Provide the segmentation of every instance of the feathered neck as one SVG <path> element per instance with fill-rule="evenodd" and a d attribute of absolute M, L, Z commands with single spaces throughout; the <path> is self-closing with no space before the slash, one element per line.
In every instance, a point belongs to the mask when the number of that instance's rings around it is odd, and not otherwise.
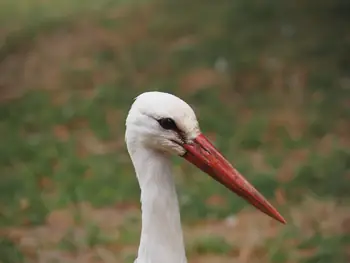
<path fill-rule="evenodd" d="M 177 195 L 171 169 L 171 165 L 168 156 L 152 150 L 139 147 L 135 150 L 128 149 L 135 169 L 141 190 L 142 218 L 142 229 L 138 254 L 137 263 L 187 263 L 186 259 L 181 224 L 179 208 Z"/>

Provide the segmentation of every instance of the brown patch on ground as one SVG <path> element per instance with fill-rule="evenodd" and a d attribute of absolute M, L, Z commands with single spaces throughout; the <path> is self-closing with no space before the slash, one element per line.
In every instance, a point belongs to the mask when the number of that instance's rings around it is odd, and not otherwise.
<path fill-rule="evenodd" d="M 223 197 L 220 195 L 216 194 L 211 196 L 206 200 L 206 204 L 209 206 L 218 207 L 223 207 L 227 205 L 227 200 Z"/>
<path fill-rule="evenodd" d="M 310 152 L 309 150 L 305 149 L 299 149 L 297 150 L 291 151 L 287 154 L 285 156 L 282 163 L 278 169 L 277 174 L 277 179 L 279 182 L 286 183 L 292 181 L 295 175 L 296 175 L 295 171 L 299 168 L 301 164 L 304 164 L 309 156 Z"/>
<path fill-rule="evenodd" d="M 51 90 L 63 86 L 63 74 L 62 67 L 66 67 L 73 64 L 76 69 L 87 70 L 92 67 L 91 62 L 86 58 L 85 51 L 96 45 L 96 39 L 90 37 L 91 30 L 95 32 L 97 30 L 90 25 L 88 27 L 84 26 L 77 27 L 68 31 L 57 32 L 48 36 L 39 36 L 35 39 L 32 47 L 24 54 L 20 52 L 7 56 L 0 65 L 0 73 L 2 98 L 10 98 L 15 96 L 19 96 L 25 91 L 30 88 L 43 88 Z"/>
<path fill-rule="evenodd" d="M 350 216 L 350 207 L 343 205 L 339 205 L 335 202 L 330 200 L 321 200 L 314 197 L 310 197 L 306 196 L 305 200 L 301 206 L 294 207 L 289 210 L 291 219 L 297 228 L 302 230 L 305 236 L 310 235 L 310 236 L 316 233 L 316 231 L 320 231 L 326 235 L 342 234 L 345 230 L 344 223 L 348 221 Z"/>
<path fill-rule="evenodd" d="M 203 236 L 211 236 L 211 235 L 224 237 L 227 242 L 241 246 L 262 246 L 266 240 L 276 235 L 282 226 L 280 224 L 273 222 L 270 218 L 258 211 L 252 211 L 244 211 L 235 216 L 231 216 L 225 220 L 219 221 L 209 221 L 200 223 L 195 227 L 187 230 L 186 235 L 193 238 Z"/>
<path fill-rule="evenodd" d="M 313 255 L 317 249 L 298 249 L 297 246 L 302 239 L 307 239 L 317 232 L 326 235 L 340 234 L 349 231 L 349 218 L 350 212 L 349 208 L 332 202 L 309 197 L 301 206 L 291 207 L 288 211 L 288 226 L 279 224 L 260 212 L 252 210 L 246 210 L 224 220 L 204 221 L 192 226 L 184 226 L 184 233 L 187 243 L 195 242 L 205 237 L 215 236 L 224 238 L 233 250 L 226 255 L 189 255 L 189 262 L 193 263 L 202 262 L 222 263 L 231 262 L 268 262 L 270 256 L 267 251 L 266 245 L 270 242 L 289 255 L 295 255 L 285 262 L 294 262 L 291 258 L 301 258 Z M 86 203 L 81 204 L 64 209 L 53 211 L 48 215 L 44 225 L 33 227 L 12 227 L 5 230 L 1 233 L 15 242 L 26 257 L 34 262 L 61 262 L 84 263 L 101 262 L 124 262 L 123 256 L 137 254 L 138 237 L 129 245 L 118 242 L 121 232 L 125 230 L 130 218 L 140 218 L 140 210 L 136 205 L 114 208 L 101 208 L 97 209 Z M 108 243 L 97 243 L 92 246 L 87 243 L 91 224 L 97 226 L 101 234 Z M 283 235 L 285 228 L 292 226 L 303 235 L 291 238 L 287 238 Z M 72 245 L 71 249 L 61 247 L 63 241 Z M 139 231 L 140 223 L 137 223 L 138 227 L 137 234 Z"/>
<path fill-rule="evenodd" d="M 267 163 L 265 159 L 265 153 L 262 152 L 264 151 L 258 150 L 254 151 L 249 151 L 249 153 L 248 157 L 250 158 L 250 162 L 254 170 L 259 171 L 264 173 L 265 172 L 267 173 L 272 171 L 272 168 Z"/>
<path fill-rule="evenodd" d="M 239 259 L 228 256 L 218 255 L 204 255 L 202 256 L 198 256 L 189 261 L 191 263 L 245 263 L 241 261 L 239 261 Z M 251 263 L 254 263 L 259 261 L 251 261 Z"/>
<path fill-rule="evenodd" d="M 122 227 L 129 218 L 139 214 L 139 210 L 132 206 L 115 209 L 111 207 L 97 209 L 86 203 L 82 203 L 68 208 L 53 211 L 47 216 L 45 225 L 34 227 L 11 227 L 2 231 L 1 235 L 5 236 L 14 241 L 25 256 L 35 262 L 59 262 L 70 262 L 74 263 L 93 262 L 124 262 L 118 258 L 118 253 L 124 249 L 117 243 Z M 108 244 L 98 244 L 91 246 L 87 243 L 89 236 L 89 226 L 94 225 L 101 231 L 101 236 L 109 240 Z M 62 242 L 72 244 L 70 249 L 59 248 Z M 125 249 L 130 252 L 130 247 Z M 78 216 L 79 220 L 74 219 Z M 134 248 L 136 252 L 138 248 Z"/>
<path fill-rule="evenodd" d="M 115 152 L 125 147 L 124 142 L 121 140 L 103 141 L 97 138 L 92 131 L 85 130 L 77 133 L 78 137 L 77 151 L 77 155 L 81 158 L 83 158 L 91 154 L 95 154 L 97 155 L 110 153 Z"/>
<path fill-rule="evenodd" d="M 193 70 L 189 72 L 184 76 L 180 79 L 180 87 L 184 94 L 192 94 L 197 92 L 200 90 L 211 87 L 221 85 L 219 84 L 224 83 L 224 79 L 222 75 L 217 71 L 213 69 L 207 68 L 199 68 Z"/>
<path fill-rule="evenodd" d="M 278 109 L 280 110 L 275 110 L 271 116 L 269 126 L 269 130 L 266 134 L 266 139 L 269 141 L 273 141 L 278 135 L 279 130 L 282 128 L 287 131 L 290 137 L 294 140 L 300 139 L 303 135 L 307 126 L 307 121 L 305 117 L 301 111 L 292 107 L 284 107 Z"/>
<path fill-rule="evenodd" d="M 136 43 L 148 35 L 147 24 L 152 15 L 153 9 L 149 6 L 128 7 L 110 11 L 108 17 L 117 20 L 127 19 L 128 23 L 122 29 L 108 29 L 101 27 L 95 17 L 74 21 L 71 25 L 47 32 L 37 32 L 36 36 L 21 44 L 19 48 L 6 56 L 0 63 L 0 100 L 6 100 L 19 97 L 28 89 L 39 88 L 50 90 L 65 90 L 67 81 L 71 84 L 69 88 L 87 90 L 88 91 L 98 85 L 118 79 L 119 72 L 115 70 L 115 65 L 95 66 L 94 55 L 100 51 L 111 50 L 119 57 L 119 61 L 123 64 L 123 69 L 133 75 L 134 69 L 125 49 L 132 44 Z M 76 76 L 72 76 L 72 72 L 77 72 Z"/>
<path fill-rule="evenodd" d="M 238 250 L 228 258 L 227 256 L 219 257 L 219 262 L 228 262 L 227 260 L 231 260 L 230 262 L 238 262 L 242 263 L 249 262 L 266 262 L 270 259 L 265 246 L 268 242 L 277 242 L 279 249 L 290 255 L 293 254 L 300 258 L 309 257 L 311 252 L 315 254 L 316 248 L 308 254 L 302 249 L 298 249 L 297 246 L 301 240 L 299 238 L 304 239 L 311 238 L 314 234 L 321 233 L 324 235 L 334 235 L 341 234 L 348 230 L 348 224 L 350 212 L 350 208 L 342 205 L 338 205 L 332 201 L 320 200 L 309 196 L 302 205 L 293 207 L 289 209 L 286 226 L 274 221 L 264 214 L 258 211 L 251 210 L 247 210 L 221 221 L 206 221 L 189 228 L 185 228 L 184 233 L 187 240 L 200 240 L 202 237 L 215 236 L 223 237 L 234 248 Z M 291 226 L 295 227 L 296 231 L 302 235 L 298 237 L 298 233 L 294 239 L 284 237 L 283 232 L 286 228 Z M 203 260 L 200 256 L 198 260 Z M 194 260 L 193 262 L 203 262 Z M 290 260 L 286 262 L 294 262 Z"/>

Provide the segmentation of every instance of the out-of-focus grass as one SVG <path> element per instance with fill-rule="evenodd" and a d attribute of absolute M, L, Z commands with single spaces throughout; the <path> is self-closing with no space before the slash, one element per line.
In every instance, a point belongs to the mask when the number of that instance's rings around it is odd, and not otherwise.
<path fill-rule="evenodd" d="M 138 93 L 148 90 L 161 90 L 175 93 L 190 103 L 198 114 L 202 129 L 246 177 L 283 212 L 290 224 L 279 228 L 252 212 L 247 218 L 241 209 L 247 205 L 194 168 L 174 157 L 174 166 L 190 259 L 196 262 L 201 254 L 217 254 L 211 262 L 237 259 L 241 262 L 347 262 L 346 250 L 349 246 L 349 169 L 349 58 L 346 54 L 349 44 L 344 24 L 349 22 L 337 9 L 313 9 L 307 4 L 300 3 L 245 1 L 206 3 L 159 2 L 129 3 L 106 1 L 3 1 L 0 5 L 3 43 L 0 47 L 0 86 L 1 90 L 0 129 L 2 136 L 0 151 L 0 212 L 4 238 L 0 247 L 0 262 L 30 262 L 53 250 L 72 254 L 77 262 L 91 253 L 104 262 L 113 259 L 122 262 L 132 262 L 137 249 L 140 221 L 134 220 L 139 200 L 139 189 L 124 143 L 124 123 L 128 108 Z M 87 215 L 78 206 L 84 202 L 94 206 Z M 63 234 L 51 240 L 55 227 Z M 241 236 L 242 243 L 230 237 Z M 55 260 L 62 262 L 67 259 L 62 256 Z M 68 207 L 68 212 L 55 213 Z"/>

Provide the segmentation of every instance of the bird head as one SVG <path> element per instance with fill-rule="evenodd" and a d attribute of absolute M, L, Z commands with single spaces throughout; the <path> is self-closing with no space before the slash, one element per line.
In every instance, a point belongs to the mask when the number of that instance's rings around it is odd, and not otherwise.
<path fill-rule="evenodd" d="M 240 196 L 258 209 L 271 217 L 283 223 L 287 223 L 279 213 L 227 160 L 219 151 L 207 138 L 201 131 L 195 114 L 193 110 L 186 102 L 171 94 L 160 92 L 147 92 L 138 96 L 130 109 L 126 122 L 126 140 L 129 151 L 134 151 L 140 146 L 167 154 L 178 155 L 194 165 L 233 192 Z"/>

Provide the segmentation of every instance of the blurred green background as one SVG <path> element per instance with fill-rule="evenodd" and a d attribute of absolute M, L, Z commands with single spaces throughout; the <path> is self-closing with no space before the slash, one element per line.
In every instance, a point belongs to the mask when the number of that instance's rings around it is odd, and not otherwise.
<path fill-rule="evenodd" d="M 155 90 L 171 92 L 189 102 L 197 113 L 202 129 L 235 165 L 281 212 L 289 222 L 286 226 L 280 225 L 254 209 L 206 176 L 178 158 L 173 158 L 189 262 L 214 263 L 238 262 L 301 263 L 346 263 L 350 260 L 350 1 L 218 0 L 214 1 L 156 0 L 133 1 L 87 0 L 1 0 L 0 8 L 0 263 L 49 262 L 93 263 L 133 262 L 137 251 L 140 229 L 139 188 L 124 143 L 125 119 L 133 98 L 144 91 Z"/>

